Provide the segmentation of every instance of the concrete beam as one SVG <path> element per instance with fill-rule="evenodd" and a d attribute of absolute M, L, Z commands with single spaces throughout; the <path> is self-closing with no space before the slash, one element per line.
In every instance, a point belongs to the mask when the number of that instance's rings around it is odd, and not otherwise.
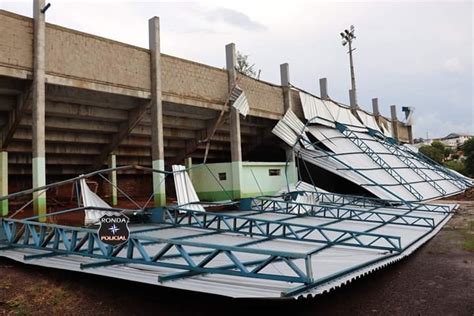
<path fill-rule="evenodd" d="M 113 108 L 127 111 L 143 103 L 143 99 L 133 97 L 124 95 L 120 95 L 107 93 L 75 87 L 61 86 L 48 84 L 46 87 L 46 100 L 54 102 L 71 103 L 90 106 L 108 108 Z"/>
<path fill-rule="evenodd" d="M 45 0 L 34 0 L 33 11 L 34 21 L 33 48 L 33 92 L 32 115 L 32 137 L 33 169 L 32 167 L 33 188 L 44 186 L 46 183 L 46 177 L 45 138 L 45 27 L 45 14 L 41 11 L 45 5 Z M 33 209 L 35 214 L 40 216 L 39 221 L 44 221 L 47 219 L 41 216 L 47 213 L 46 204 L 46 191 L 38 191 L 33 194 Z"/>
<path fill-rule="evenodd" d="M 10 113 L 9 121 L 0 136 L 1 136 L 0 141 L 1 149 L 5 150 L 12 141 L 16 131 L 20 125 L 26 111 L 31 108 L 32 100 L 32 89 L 31 84 L 22 94 L 17 97 L 17 103 L 15 107 Z"/>
<path fill-rule="evenodd" d="M 100 151 L 100 146 L 96 145 L 85 146 L 77 144 L 45 144 L 44 153 L 53 154 L 61 154 L 66 155 L 70 154 L 97 155 Z M 9 148 L 9 153 L 32 153 L 32 146 L 31 142 L 13 142 Z M 33 156 L 33 163 L 35 158 L 34 156 Z"/>
<path fill-rule="evenodd" d="M 112 123 L 108 122 L 103 122 L 99 124 L 96 122 L 92 122 L 85 120 L 76 119 L 70 118 L 63 118 L 49 117 L 46 121 L 46 128 L 50 130 L 60 131 L 79 132 L 92 132 L 102 134 L 106 134 L 115 133 L 119 130 L 117 124 Z M 28 128 L 32 126 L 32 119 L 29 117 L 24 117 L 20 123 L 20 127 L 24 128 Z"/>
<path fill-rule="evenodd" d="M 208 120 L 214 118 L 219 111 L 214 110 L 205 108 L 200 108 L 195 106 L 191 106 L 177 103 L 163 102 L 163 112 L 165 115 L 177 117 L 192 118 L 202 120 Z M 221 108 L 222 110 L 222 105 Z"/>
<path fill-rule="evenodd" d="M 71 103 L 59 102 L 47 101 L 46 104 L 46 114 L 47 116 L 76 118 L 99 121 L 104 121 L 117 122 L 124 121 L 128 119 L 128 112 L 125 110 L 110 108 L 99 107 L 88 105 L 77 104 Z"/>
<path fill-rule="evenodd" d="M 148 107 L 150 103 L 148 102 L 136 108 L 129 112 L 127 121 L 121 123 L 117 133 L 112 136 L 110 142 L 103 149 L 97 158 L 92 164 L 92 168 L 95 169 L 102 164 L 106 157 L 119 146 L 122 141 L 131 134 L 132 130 L 136 127 L 142 118 Z M 161 138 L 163 138 L 162 131 L 161 127 Z M 152 127 L 152 133 L 154 130 Z"/>
<path fill-rule="evenodd" d="M 329 99 L 328 91 L 327 78 L 321 78 L 319 79 L 320 97 L 323 99 Z"/>
<path fill-rule="evenodd" d="M 162 170 L 166 169 L 164 161 L 165 157 L 164 151 L 163 130 L 163 109 L 162 98 L 161 65 L 160 34 L 160 23 L 158 17 L 154 17 L 149 20 L 149 44 L 151 65 L 150 69 L 151 75 L 151 115 L 152 129 L 151 133 L 152 143 L 152 165 L 153 169 Z M 153 181 L 154 203 L 156 207 L 162 206 L 166 205 L 165 176 L 159 173 L 153 173 Z"/>
<path fill-rule="evenodd" d="M 104 134 L 82 133 L 78 133 L 61 131 L 61 132 L 49 130 L 47 128 L 45 137 L 47 143 L 70 144 L 70 143 L 85 144 L 97 145 L 98 144 L 108 144 L 111 138 Z M 14 137 L 14 141 L 31 141 L 32 137 L 31 130 L 21 128 L 17 130 Z M 138 146 L 142 145 L 140 141 L 136 141 Z"/>

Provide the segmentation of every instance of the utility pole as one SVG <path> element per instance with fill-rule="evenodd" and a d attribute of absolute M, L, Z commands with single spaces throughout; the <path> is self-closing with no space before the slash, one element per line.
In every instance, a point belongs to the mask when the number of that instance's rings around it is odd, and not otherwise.
<path fill-rule="evenodd" d="M 357 101 L 356 86 L 354 70 L 353 61 L 353 57 L 352 53 L 355 49 L 352 48 L 352 41 L 357 38 L 354 36 L 355 30 L 353 25 L 350 26 L 350 31 L 346 29 L 342 32 L 340 34 L 342 38 L 342 45 L 344 46 L 348 44 L 349 50 L 348 52 L 350 61 L 351 83 L 351 99 L 353 99 L 354 106 L 357 107 Z"/>

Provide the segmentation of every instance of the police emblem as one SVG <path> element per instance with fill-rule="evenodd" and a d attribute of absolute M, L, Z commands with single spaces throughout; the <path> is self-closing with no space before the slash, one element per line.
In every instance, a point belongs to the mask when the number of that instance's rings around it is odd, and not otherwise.
<path fill-rule="evenodd" d="M 122 214 L 117 215 L 105 215 L 100 218 L 100 226 L 98 230 L 98 235 L 100 240 L 104 243 L 112 246 L 116 246 L 121 244 L 125 242 L 129 239 L 130 234 L 128 225 L 129 219 L 128 217 Z"/>

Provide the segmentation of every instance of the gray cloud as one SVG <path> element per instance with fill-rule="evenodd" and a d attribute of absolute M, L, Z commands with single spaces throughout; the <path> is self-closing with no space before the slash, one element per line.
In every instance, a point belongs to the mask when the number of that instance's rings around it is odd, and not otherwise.
<path fill-rule="evenodd" d="M 224 8 L 215 8 L 217 9 L 212 9 L 205 12 L 204 16 L 208 21 L 213 22 L 217 21 L 226 23 L 232 26 L 244 29 L 250 31 L 261 31 L 267 28 L 262 24 L 252 20 L 249 16 L 241 12 L 235 10 Z"/>

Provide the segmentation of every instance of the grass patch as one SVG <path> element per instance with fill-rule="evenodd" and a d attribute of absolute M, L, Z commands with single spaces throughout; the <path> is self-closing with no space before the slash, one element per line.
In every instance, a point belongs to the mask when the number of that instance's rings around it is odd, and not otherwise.
<path fill-rule="evenodd" d="M 463 243 L 462 245 L 463 249 L 472 252 L 474 252 L 474 221 L 469 221 L 468 228 L 464 231 L 463 232 Z"/>
<path fill-rule="evenodd" d="M 66 293 L 61 288 L 57 288 L 52 294 L 51 300 L 51 304 L 55 306 L 60 304 L 61 303 L 62 303 L 66 296 Z"/>
<path fill-rule="evenodd" d="M 6 302 L 6 303 L 10 310 L 16 315 L 29 315 L 31 312 L 29 307 L 26 301 L 23 297 L 19 296 L 16 297 Z"/>

